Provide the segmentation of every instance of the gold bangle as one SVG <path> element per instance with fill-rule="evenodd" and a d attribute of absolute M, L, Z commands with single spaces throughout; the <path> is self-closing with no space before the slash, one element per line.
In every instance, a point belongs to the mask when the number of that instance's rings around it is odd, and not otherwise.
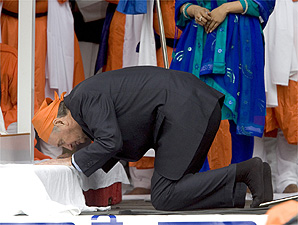
<path fill-rule="evenodd" d="M 242 15 L 246 14 L 248 9 L 248 5 L 247 0 L 244 0 L 245 4 L 245 9 L 243 13 L 242 14 Z"/>
<path fill-rule="evenodd" d="M 187 11 L 186 11 L 188 7 L 192 5 L 192 3 L 187 3 L 183 5 L 183 11 L 182 9 L 183 14 L 186 19 L 191 19 L 191 18 L 187 13 Z"/>

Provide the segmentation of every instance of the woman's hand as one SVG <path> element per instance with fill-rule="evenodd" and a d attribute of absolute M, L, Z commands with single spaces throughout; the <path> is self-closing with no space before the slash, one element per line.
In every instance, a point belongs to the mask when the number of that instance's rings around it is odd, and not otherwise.
<path fill-rule="evenodd" d="M 204 26 L 206 33 L 210 33 L 214 31 L 225 19 L 228 13 L 228 12 L 224 4 L 222 4 L 222 5 L 216 8 L 209 13 L 209 14 L 212 19 Z"/>
<path fill-rule="evenodd" d="M 211 16 L 209 15 L 210 11 L 206 8 L 196 5 L 191 5 L 191 6 L 187 8 L 187 12 L 189 16 L 194 18 L 196 23 L 202 26 L 205 26 L 207 22 L 207 21 L 211 20 Z"/>
<path fill-rule="evenodd" d="M 237 1 L 228 2 L 221 5 L 210 12 L 209 15 L 212 19 L 209 21 L 207 23 L 204 27 L 206 32 L 209 33 L 213 32 L 225 19 L 228 13 L 242 13 L 244 10 L 240 2 L 240 1 L 235 0 Z"/>

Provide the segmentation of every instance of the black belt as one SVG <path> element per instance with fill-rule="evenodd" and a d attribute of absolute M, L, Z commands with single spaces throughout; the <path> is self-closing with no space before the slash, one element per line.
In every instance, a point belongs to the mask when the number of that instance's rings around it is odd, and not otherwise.
<path fill-rule="evenodd" d="M 166 38 L 166 45 L 172 48 L 174 48 L 176 46 L 179 39 L 176 39 L 176 40 L 172 38 Z M 160 37 L 155 31 L 154 33 L 156 46 L 156 50 L 157 49 L 161 48 L 161 44 Z"/>
<path fill-rule="evenodd" d="M 18 13 L 12 12 L 7 10 L 3 8 L 2 11 L 2 13 L 15 18 L 18 18 Z M 43 12 L 45 13 L 36 13 L 35 16 L 37 18 L 45 16 L 47 16 L 47 12 Z"/>

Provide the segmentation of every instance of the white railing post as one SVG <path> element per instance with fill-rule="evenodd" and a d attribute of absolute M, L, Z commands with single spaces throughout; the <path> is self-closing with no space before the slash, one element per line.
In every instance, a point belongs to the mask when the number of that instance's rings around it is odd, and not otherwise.
<path fill-rule="evenodd" d="M 30 145 L 32 160 L 34 156 L 34 130 L 31 122 L 34 112 L 34 71 L 35 65 L 34 61 L 35 51 L 35 0 L 19 0 L 18 25 L 18 98 L 18 113 L 17 117 L 18 125 L 18 133 L 30 133 Z"/>

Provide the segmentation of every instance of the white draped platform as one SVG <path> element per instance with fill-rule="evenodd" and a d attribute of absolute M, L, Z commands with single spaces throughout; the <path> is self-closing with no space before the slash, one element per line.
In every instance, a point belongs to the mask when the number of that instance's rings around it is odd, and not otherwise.
<path fill-rule="evenodd" d="M 80 172 L 76 171 L 73 167 L 52 165 L 9 164 L 0 165 L 0 217 L 5 216 L 23 214 L 35 216 L 64 214 L 78 215 L 82 212 L 86 212 L 101 210 L 108 210 L 110 207 L 90 207 L 86 206 L 83 191 L 107 187 L 114 183 L 119 182 L 128 184 L 129 182 L 122 164 L 119 163 L 108 173 L 99 170 L 88 178 Z"/>

